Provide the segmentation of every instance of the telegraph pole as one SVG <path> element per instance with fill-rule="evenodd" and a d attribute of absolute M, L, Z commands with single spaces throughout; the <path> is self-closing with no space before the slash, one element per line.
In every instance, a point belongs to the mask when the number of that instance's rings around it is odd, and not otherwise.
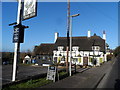
<path fill-rule="evenodd" d="M 68 5 L 67 12 L 67 45 L 66 49 L 67 53 L 66 62 L 66 72 L 70 72 L 68 70 L 68 63 L 69 51 L 69 34 L 70 22 L 70 0 L 68 0 L 68 4 L 66 5 Z"/>
<path fill-rule="evenodd" d="M 21 43 L 17 42 L 15 44 L 14 52 L 14 56 L 13 69 L 12 81 L 15 81 L 16 75 L 17 71 L 16 73 L 17 69 L 16 71 L 17 62 L 19 58 L 20 44 Z M 21 20 L 22 8 L 22 0 L 18 0 L 18 8 L 17 21 L 17 25 L 21 24 Z"/>
<path fill-rule="evenodd" d="M 72 15 L 70 18 L 70 52 L 69 65 L 69 76 L 73 75 L 72 74 L 71 71 L 72 73 L 71 67 L 72 55 Z"/>

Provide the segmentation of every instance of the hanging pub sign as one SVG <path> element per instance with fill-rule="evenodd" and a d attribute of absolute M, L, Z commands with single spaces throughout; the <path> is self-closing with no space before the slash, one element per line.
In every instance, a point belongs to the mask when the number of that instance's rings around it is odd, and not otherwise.
<path fill-rule="evenodd" d="M 24 20 L 37 16 L 37 0 L 24 0 L 23 9 L 23 20 Z"/>
<path fill-rule="evenodd" d="M 16 25 L 15 27 L 14 25 L 14 30 L 13 39 L 13 43 L 23 43 L 24 41 L 24 26 L 20 25 Z"/>

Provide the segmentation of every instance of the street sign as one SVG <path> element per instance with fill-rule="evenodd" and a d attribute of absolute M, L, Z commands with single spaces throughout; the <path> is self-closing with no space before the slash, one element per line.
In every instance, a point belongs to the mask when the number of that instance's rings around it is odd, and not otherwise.
<path fill-rule="evenodd" d="M 21 25 L 16 25 L 15 27 L 14 25 L 14 30 L 13 39 L 13 43 L 18 43 L 16 42 L 20 43 L 23 43 L 24 41 L 24 27 Z"/>
<path fill-rule="evenodd" d="M 23 20 L 24 20 L 37 16 L 37 0 L 24 0 L 23 11 Z"/>
<path fill-rule="evenodd" d="M 56 67 L 54 66 L 50 66 L 48 67 L 47 80 L 53 80 L 55 83 L 56 71 Z"/>

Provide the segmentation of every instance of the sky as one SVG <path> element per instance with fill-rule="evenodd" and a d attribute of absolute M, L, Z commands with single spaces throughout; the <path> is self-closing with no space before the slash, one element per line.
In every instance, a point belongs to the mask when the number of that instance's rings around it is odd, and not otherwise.
<path fill-rule="evenodd" d="M 92 36 L 95 32 L 98 36 L 101 36 L 102 38 L 103 32 L 104 29 L 107 35 L 107 40 L 106 40 L 112 50 L 113 49 L 117 46 L 118 46 L 118 3 L 116 2 L 71 2 L 71 7 L 70 9 L 71 15 L 80 13 L 80 16 L 76 17 L 73 18 L 73 22 L 72 27 L 73 36 L 87 36 L 87 31 L 90 30 Z M 42 43 L 54 43 L 54 33 L 57 32 L 58 32 L 60 37 L 64 37 L 66 36 L 67 28 L 67 2 L 38 2 L 37 16 L 33 18 L 26 20 L 21 23 L 24 25 L 29 26 L 29 28 L 25 29 L 24 43 L 21 43 L 20 46 L 20 51 L 25 51 L 29 49 L 32 51 L 35 45 L 39 45 Z M 2 2 L 2 51 L 10 51 L 10 52 L 14 51 L 14 43 L 12 43 L 13 35 L 13 26 L 8 26 L 8 24 L 15 22 L 16 22 L 17 16 L 17 9 L 18 3 L 16 2 Z"/>

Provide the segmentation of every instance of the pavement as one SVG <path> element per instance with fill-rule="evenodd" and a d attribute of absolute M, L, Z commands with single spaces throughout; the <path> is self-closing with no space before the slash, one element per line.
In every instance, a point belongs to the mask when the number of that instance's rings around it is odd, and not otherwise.
<path fill-rule="evenodd" d="M 97 88 L 116 88 L 114 89 L 116 90 L 120 90 L 120 57 L 118 59 L 117 57 L 111 66 L 110 69 L 107 73 L 105 77 L 104 77 L 100 83 Z M 116 89 L 117 88 L 119 87 L 119 89 Z M 119 86 L 117 86 L 118 84 Z"/>
<path fill-rule="evenodd" d="M 58 81 L 53 83 L 51 83 L 41 87 L 37 87 L 40 88 L 95 88 L 93 89 L 97 88 L 97 87 L 106 74 L 110 69 L 111 65 L 112 65 L 113 61 L 109 61 L 107 62 L 106 62 L 102 65 L 99 67 L 94 67 L 85 71 L 86 72 L 83 72 L 75 74 L 74 75 Z"/>

